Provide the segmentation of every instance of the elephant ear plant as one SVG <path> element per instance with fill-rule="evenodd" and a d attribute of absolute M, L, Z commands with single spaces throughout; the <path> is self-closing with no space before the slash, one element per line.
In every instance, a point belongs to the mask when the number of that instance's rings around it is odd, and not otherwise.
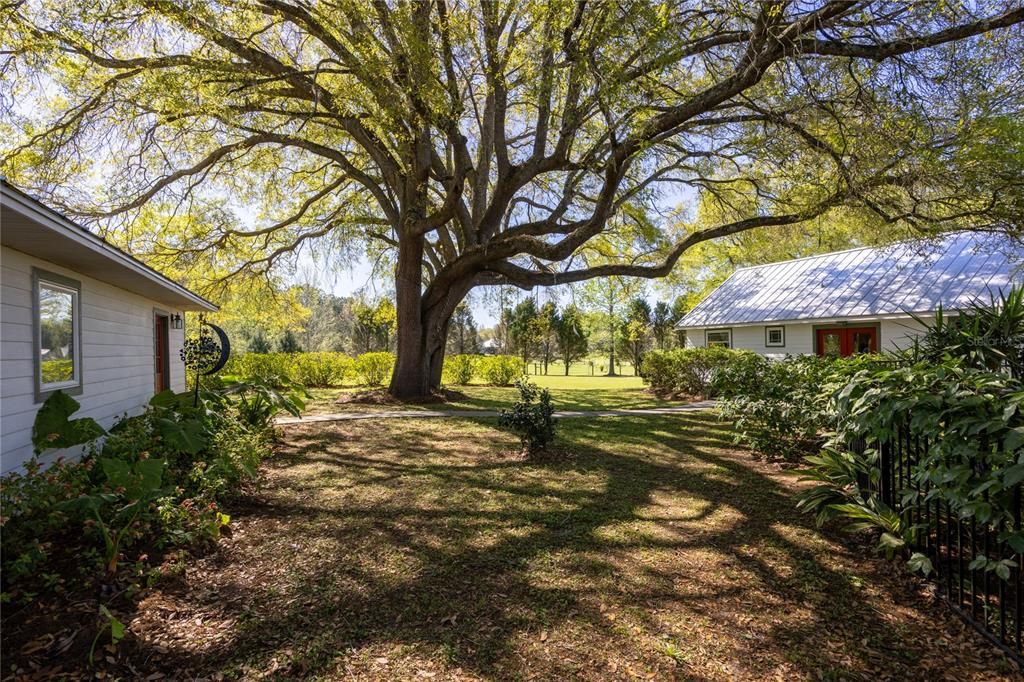
<path fill-rule="evenodd" d="M 76 400 L 59 389 L 49 396 L 36 415 L 32 431 L 32 441 L 37 455 L 48 449 L 67 448 L 89 443 L 107 433 L 93 418 L 87 418 L 69 419 L 81 406 Z"/>
<path fill-rule="evenodd" d="M 115 575 L 122 541 L 140 512 L 166 492 L 160 487 L 166 462 L 161 459 L 149 459 L 142 456 L 132 463 L 116 458 L 98 458 L 101 483 L 88 493 L 59 504 L 61 510 L 83 512 L 90 516 L 103 539 L 105 548 L 105 565 L 108 575 Z M 87 418 L 69 419 L 81 407 L 77 401 L 60 390 L 48 397 L 38 412 L 33 427 L 32 437 L 37 455 L 51 448 L 67 448 L 90 443 L 108 433 L 94 419 Z"/>
<path fill-rule="evenodd" d="M 151 503 L 168 493 L 161 485 L 166 462 L 162 459 L 140 459 L 133 463 L 113 458 L 99 458 L 99 467 L 104 480 L 95 490 L 62 504 L 66 509 L 86 512 L 95 522 L 95 526 L 103 538 L 105 565 L 108 576 L 116 575 L 122 542 L 131 529 L 137 518 Z"/>
<path fill-rule="evenodd" d="M 237 410 L 241 419 L 251 426 L 259 428 L 267 428 L 272 420 L 279 412 L 284 411 L 296 417 L 300 417 L 309 393 L 300 385 L 284 381 L 279 388 L 264 379 L 255 379 L 249 382 L 237 382 L 228 384 L 216 392 L 217 399 L 226 399 L 232 403 Z"/>

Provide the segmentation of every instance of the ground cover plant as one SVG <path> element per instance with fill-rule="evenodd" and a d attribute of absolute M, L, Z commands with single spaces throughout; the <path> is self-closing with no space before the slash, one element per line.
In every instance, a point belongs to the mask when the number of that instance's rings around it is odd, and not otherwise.
<path fill-rule="evenodd" d="M 0 483 L 2 542 L 4 628 L 48 637 L 46 617 L 60 614 L 76 601 L 103 615 L 99 626 L 86 614 L 78 614 L 73 633 L 62 640 L 62 647 L 78 655 L 91 640 L 90 657 L 104 634 L 116 639 L 116 620 L 109 612 L 131 603 L 134 594 L 162 574 L 161 563 L 178 561 L 185 551 L 206 548 L 228 528 L 230 520 L 222 505 L 238 496 L 244 484 L 256 478 L 259 464 L 271 452 L 271 418 L 282 409 L 297 415 L 303 406 L 298 392 L 282 393 L 268 384 L 233 384 L 216 391 L 200 391 L 197 402 L 192 394 L 178 395 L 168 391 L 155 395 L 144 414 L 119 420 L 107 431 L 92 419 L 74 417 L 80 404 L 59 390 L 50 396 L 38 412 L 32 434 L 38 456 L 45 457 L 53 448 L 85 447 L 81 461 L 58 460 L 47 467 L 44 459 L 31 459 L 22 471 L 5 475 Z"/>
<path fill-rule="evenodd" d="M 289 428 L 275 458 L 267 461 L 265 486 L 231 506 L 233 535 L 220 541 L 216 552 L 189 563 L 179 579 L 141 590 L 133 608 L 114 607 L 111 614 L 125 626 L 124 638 L 99 664 L 107 674 L 135 678 L 172 670 L 176 676 L 236 679 L 707 679 L 1011 679 L 1015 672 L 967 627 L 869 554 L 849 549 L 792 507 L 797 481 L 733 448 L 730 429 L 710 412 L 685 415 L 564 420 L 556 444 L 572 457 L 526 462 L 509 459 L 518 439 L 482 420 L 423 420 L 296 425 Z M 5 662 L 26 667 L 36 659 L 55 669 L 78 670 L 77 659 L 23 652 L 18 631 L 5 631 Z"/>

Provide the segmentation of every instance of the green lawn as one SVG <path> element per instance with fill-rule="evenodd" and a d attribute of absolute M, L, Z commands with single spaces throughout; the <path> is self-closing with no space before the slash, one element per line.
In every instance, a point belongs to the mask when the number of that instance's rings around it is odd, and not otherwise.
<path fill-rule="evenodd" d="M 555 409 L 574 410 L 588 410 L 660 407 L 682 404 L 678 401 L 661 399 L 648 392 L 640 378 L 631 376 L 611 377 L 569 376 L 550 374 L 529 377 L 531 381 L 550 390 Z M 344 411 L 370 411 L 384 409 L 446 409 L 461 410 L 484 409 L 493 410 L 507 407 L 519 396 L 515 387 L 497 387 L 472 384 L 450 388 L 465 396 L 442 403 L 387 405 L 370 405 L 354 403 L 336 404 L 336 400 L 342 395 L 363 390 L 352 388 L 310 389 L 312 399 L 307 407 L 307 412 L 317 414 Z"/>
<path fill-rule="evenodd" d="M 1011 674 L 972 630 L 922 595 L 863 547 L 849 548 L 793 510 L 793 479 L 733 448 L 729 428 L 708 412 L 682 415 L 567 420 L 561 423 L 557 451 L 549 457 L 526 463 L 515 456 L 516 439 L 484 419 L 394 420 L 289 426 L 276 458 L 267 463 L 265 487 L 232 509 L 233 534 L 208 558 L 189 564 L 179 581 L 149 590 L 134 613 L 126 615 L 137 675 L 159 670 L 208 679 L 421 680 L 671 680 L 1009 679 Z"/>

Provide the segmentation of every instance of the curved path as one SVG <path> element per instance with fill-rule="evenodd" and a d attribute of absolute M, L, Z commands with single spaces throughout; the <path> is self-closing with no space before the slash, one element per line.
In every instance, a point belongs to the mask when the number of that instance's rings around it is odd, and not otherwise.
<path fill-rule="evenodd" d="M 408 418 L 433 418 L 454 417 L 463 418 L 496 417 L 500 414 L 498 410 L 382 410 L 367 412 L 345 412 L 310 415 L 299 417 L 279 417 L 274 420 L 276 425 L 354 420 Z M 559 410 L 554 413 L 555 418 L 601 417 L 614 416 L 661 415 L 709 409 L 716 404 L 712 399 L 678 406 L 654 408 L 592 410 Z"/>

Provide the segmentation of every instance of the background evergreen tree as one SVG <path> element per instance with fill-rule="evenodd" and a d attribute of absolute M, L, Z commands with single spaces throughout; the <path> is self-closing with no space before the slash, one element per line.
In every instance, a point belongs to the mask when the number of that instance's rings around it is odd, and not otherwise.
<path fill-rule="evenodd" d="M 564 364 L 564 372 L 568 377 L 571 364 L 576 361 L 585 358 L 589 348 L 588 337 L 581 312 L 575 305 L 569 304 L 558 317 L 555 327 L 555 334 L 557 339 L 559 354 Z"/>
<path fill-rule="evenodd" d="M 262 354 L 271 353 L 271 345 L 262 330 L 258 330 L 254 336 L 249 340 L 248 347 L 249 352 Z"/>
<path fill-rule="evenodd" d="M 278 351 L 284 353 L 299 353 L 303 350 L 296 336 L 292 330 L 286 330 L 278 343 Z"/>

